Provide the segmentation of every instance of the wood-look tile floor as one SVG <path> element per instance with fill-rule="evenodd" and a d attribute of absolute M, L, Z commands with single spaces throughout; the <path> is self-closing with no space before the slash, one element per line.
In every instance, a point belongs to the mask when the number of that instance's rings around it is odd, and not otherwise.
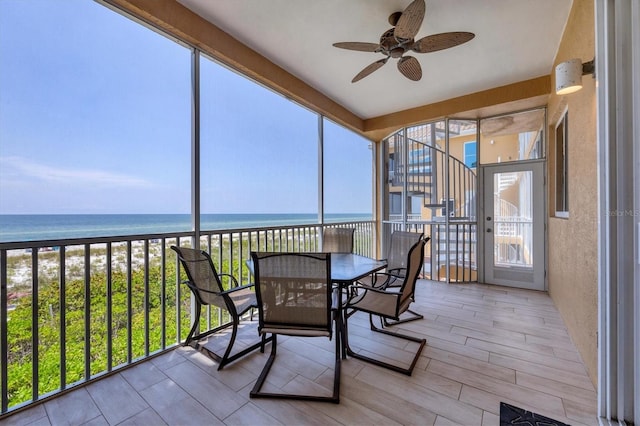
<path fill-rule="evenodd" d="M 386 425 L 401 424 L 426 425 L 499 425 L 499 406 L 501 401 L 574 425 L 598 425 L 596 414 L 596 393 L 577 352 L 550 297 L 546 293 L 475 284 L 447 284 L 420 280 L 413 309 L 425 315 L 424 319 L 393 327 L 427 339 L 427 343 L 411 378 L 353 359 L 342 361 L 340 404 L 260 399 L 249 399 L 249 393 L 268 356 L 256 351 L 219 372 L 214 361 L 191 348 L 182 347 L 89 385 L 9 417 L 2 422 L 7 424 L 130 425 L 198 425 L 211 424 L 240 425 L 365 424 Z M 272 391 L 311 392 L 328 395 L 333 380 L 334 344 L 325 338 L 279 338 L 278 355 L 265 387 Z M 370 331 L 367 317 L 359 314 L 350 319 L 350 342 L 355 350 L 373 353 L 401 363 L 411 358 L 415 345 Z M 249 326 L 247 340 L 255 339 L 255 328 Z"/>

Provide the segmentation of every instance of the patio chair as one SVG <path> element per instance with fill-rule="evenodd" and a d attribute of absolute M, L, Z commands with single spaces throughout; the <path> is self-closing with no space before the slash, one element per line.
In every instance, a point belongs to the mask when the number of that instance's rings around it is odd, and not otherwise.
<path fill-rule="evenodd" d="M 409 306 L 412 301 L 416 283 L 423 263 L 425 240 L 420 238 L 411 248 L 407 256 L 407 270 L 400 287 L 391 287 L 384 289 L 355 284 L 359 292 L 352 295 L 347 303 L 344 315 L 345 321 L 344 327 L 346 352 L 352 357 L 399 372 L 410 376 L 427 340 L 375 327 L 373 320 L 373 315 L 386 319 L 399 320 L 400 315 L 407 311 Z M 354 352 L 349 345 L 348 338 L 348 321 L 350 317 L 360 311 L 369 314 L 371 330 L 406 340 L 418 343 L 419 347 L 409 367 L 405 368 Z"/>
<path fill-rule="evenodd" d="M 383 289 L 401 286 L 406 273 L 408 258 L 408 253 L 412 246 L 417 242 L 424 239 L 425 243 L 429 241 L 429 237 L 424 238 L 424 234 L 411 232 L 399 231 L 394 231 L 392 234 L 387 256 L 386 260 L 388 265 L 386 269 L 373 275 L 360 280 L 359 284 L 370 286 Z M 404 317 L 397 321 L 391 321 L 384 319 L 383 321 L 386 326 L 422 319 L 422 315 L 408 308 Z"/>
<path fill-rule="evenodd" d="M 406 275 L 407 259 L 407 255 L 412 246 L 418 241 L 424 238 L 424 234 L 420 233 L 400 231 L 394 231 L 391 235 L 390 244 L 387 253 L 387 257 L 380 260 L 386 260 L 388 265 L 383 272 L 375 274 L 360 281 L 361 284 L 368 285 L 378 288 L 385 288 L 393 285 L 397 286 L 401 285 L 401 279 Z"/>
<path fill-rule="evenodd" d="M 190 289 L 196 302 L 195 317 L 192 327 L 184 343 L 185 346 L 191 346 L 198 350 L 206 352 L 210 357 L 219 362 L 218 370 L 222 370 L 226 365 L 258 348 L 263 352 L 266 338 L 246 348 L 235 354 L 231 355 L 232 349 L 235 342 L 241 317 L 251 310 L 257 307 L 255 293 L 252 289 L 253 284 L 239 286 L 237 280 L 229 274 L 217 274 L 209 254 L 204 251 L 190 248 L 170 246 L 176 252 L 189 280 L 183 281 Z M 231 322 L 202 333 L 195 334 L 200 324 L 201 310 L 209 304 L 227 311 L 231 318 Z M 233 327 L 228 345 L 222 356 L 199 344 L 199 340 L 229 327 Z M 224 290 L 220 277 L 228 277 L 234 285 L 231 289 Z"/>
<path fill-rule="evenodd" d="M 263 336 L 272 334 L 271 353 L 258 379 L 250 393 L 250 398 L 276 398 L 321 401 L 338 403 L 340 383 L 340 336 L 335 336 L 335 361 L 332 396 L 323 396 L 266 392 L 260 391 L 276 358 L 278 335 L 306 337 L 325 337 L 332 338 L 333 324 L 339 320 L 333 309 L 334 300 L 332 291 L 330 253 L 260 253 L 252 252 L 259 313 L 259 333 Z M 336 324 L 336 335 L 340 329 Z"/>
<path fill-rule="evenodd" d="M 337 253 L 352 253 L 353 251 L 355 228 L 342 228 L 332 227 L 323 229 L 322 248 L 322 252 Z"/>

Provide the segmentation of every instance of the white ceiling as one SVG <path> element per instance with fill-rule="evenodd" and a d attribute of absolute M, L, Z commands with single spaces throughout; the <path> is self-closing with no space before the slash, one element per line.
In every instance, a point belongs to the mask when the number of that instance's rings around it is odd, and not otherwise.
<path fill-rule="evenodd" d="M 537 77 L 551 73 L 554 60 L 573 0 L 426 0 L 426 14 L 416 40 L 428 35 L 452 31 L 466 31 L 475 33 L 476 37 L 468 43 L 446 50 L 425 54 L 411 53 L 420 61 L 424 76 L 416 83 L 400 75 L 393 58 L 380 69 L 357 83 L 351 83 L 352 78 L 367 65 L 384 57 L 380 54 L 333 48 L 332 43 L 345 41 L 378 42 L 383 32 L 392 27 L 387 19 L 391 13 L 404 10 L 412 0 L 177 0 L 232 36 L 364 119 L 387 114 Z"/>

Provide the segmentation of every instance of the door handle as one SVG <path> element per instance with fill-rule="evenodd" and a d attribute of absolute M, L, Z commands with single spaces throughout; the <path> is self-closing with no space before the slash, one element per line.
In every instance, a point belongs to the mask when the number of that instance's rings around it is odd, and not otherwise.
<path fill-rule="evenodd" d="M 485 219 L 488 221 L 491 221 L 492 218 L 489 216 Z"/>
<path fill-rule="evenodd" d="M 487 233 L 491 233 L 492 231 L 492 229 L 491 228 L 487 228 L 486 231 Z"/>

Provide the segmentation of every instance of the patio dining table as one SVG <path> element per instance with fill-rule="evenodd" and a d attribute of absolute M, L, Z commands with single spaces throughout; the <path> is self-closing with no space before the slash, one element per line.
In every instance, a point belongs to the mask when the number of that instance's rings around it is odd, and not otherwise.
<path fill-rule="evenodd" d="M 353 253 L 331 253 L 331 279 L 333 283 L 337 285 L 340 294 L 355 282 L 363 278 L 387 267 L 386 261 L 379 260 L 360 255 Z M 341 345 L 342 358 L 346 360 L 346 345 L 343 327 L 342 309 L 342 297 L 338 297 L 338 310 L 339 314 L 338 331 Z M 250 259 L 246 263 L 251 273 L 253 274 L 253 264 Z"/>

